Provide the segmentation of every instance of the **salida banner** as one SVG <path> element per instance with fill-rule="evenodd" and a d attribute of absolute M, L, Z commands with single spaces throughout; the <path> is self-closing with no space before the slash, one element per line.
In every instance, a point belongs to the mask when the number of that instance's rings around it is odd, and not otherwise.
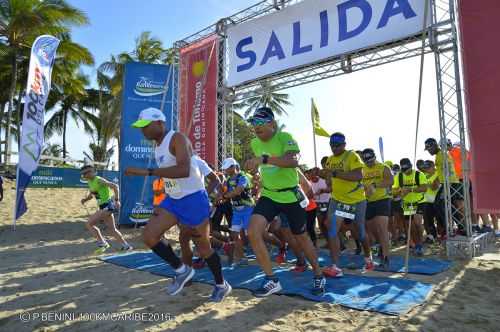
<path fill-rule="evenodd" d="M 210 164 L 215 165 L 217 161 L 217 91 L 218 69 L 218 37 L 214 35 L 206 38 L 200 41 L 180 50 L 180 81 L 179 96 L 180 100 L 179 115 L 179 129 L 188 136 L 193 146 L 193 151 Z"/>
<path fill-rule="evenodd" d="M 144 139 L 141 130 L 130 127 L 136 121 L 140 112 L 145 109 L 150 108 L 161 109 L 164 98 L 163 111 L 167 120 L 166 124 L 169 129 L 172 124 L 172 101 L 173 95 L 172 84 L 174 75 L 176 75 L 175 68 L 170 66 L 138 63 L 128 63 L 125 67 L 125 76 L 124 81 L 120 140 L 120 185 L 121 203 L 120 224 L 128 224 L 146 222 L 153 213 L 153 197 L 152 184 L 153 178 L 133 177 L 124 177 L 124 170 L 129 167 L 138 167 L 142 168 L 157 167 L 154 156 L 154 143 Z"/>
<path fill-rule="evenodd" d="M 228 86 L 236 86 L 261 77 L 318 62 L 330 58 L 412 36 L 421 33 L 425 10 L 426 0 L 307 0 L 268 15 L 240 24 L 229 26 L 227 30 L 228 38 L 226 61 L 229 66 L 225 79 Z"/>
<path fill-rule="evenodd" d="M 70 168 L 40 167 L 32 174 L 31 181 L 28 187 L 31 188 L 88 188 L 87 181 L 81 178 L 80 169 Z M 97 170 L 97 175 L 117 184 L 119 183 L 119 172 L 115 171 L 101 170 Z"/>

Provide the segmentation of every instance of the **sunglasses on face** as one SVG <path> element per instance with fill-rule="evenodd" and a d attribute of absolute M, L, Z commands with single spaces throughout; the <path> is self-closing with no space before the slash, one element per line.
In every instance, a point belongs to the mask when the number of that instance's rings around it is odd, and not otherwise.
<path fill-rule="evenodd" d="M 262 126 L 270 123 L 272 121 L 270 121 L 266 119 L 254 118 L 249 121 L 251 125 L 255 127 L 258 126 Z"/>

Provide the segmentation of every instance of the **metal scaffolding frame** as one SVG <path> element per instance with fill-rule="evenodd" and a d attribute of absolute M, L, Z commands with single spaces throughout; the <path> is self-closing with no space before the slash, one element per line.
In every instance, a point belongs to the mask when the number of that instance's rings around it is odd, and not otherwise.
<path fill-rule="evenodd" d="M 228 155 L 232 155 L 233 132 L 232 103 L 240 101 L 261 93 L 261 82 L 265 80 L 271 83 L 274 90 L 282 90 L 322 80 L 419 56 L 422 51 L 421 34 L 404 39 L 321 61 L 301 67 L 273 74 L 229 89 L 224 83 L 225 74 L 228 68 L 225 62 L 226 30 L 228 26 L 242 23 L 306 0 L 264 0 L 216 23 L 176 43 L 177 47 L 188 45 L 215 33 L 220 35 L 218 95 L 218 152 L 219 164 Z M 463 102 L 460 77 L 460 60 L 458 50 L 458 36 L 456 20 L 456 0 L 431 0 L 432 14 L 432 23 L 427 32 L 424 53 L 434 53 L 438 91 L 440 135 L 443 151 L 446 151 L 446 140 L 450 138 L 459 140 L 463 152 L 462 159 L 465 171 L 469 170 L 465 152 L 468 145 L 466 140 Z M 471 222 L 471 210 L 469 190 L 470 184 L 467 172 L 464 172 L 464 191 L 458 191 L 451 186 L 448 177 L 443 185 L 446 204 L 447 238 L 452 240 L 447 241 L 447 252 L 448 256 L 472 257 L 478 254 L 486 247 L 487 241 L 486 236 L 477 236 L 472 233 Z M 466 236 L 452 236 L 453 226 L 456 222 L 465 225 Z M 463 198 L 465 208 L 460 212 L 451 202 L 451 196 Z M 445 174 L 447 174 L 450 166 L 445 158 Z"/>

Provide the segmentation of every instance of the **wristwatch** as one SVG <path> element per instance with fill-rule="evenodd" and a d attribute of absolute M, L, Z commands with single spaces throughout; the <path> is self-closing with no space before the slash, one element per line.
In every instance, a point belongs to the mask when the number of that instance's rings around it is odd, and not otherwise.
<path fill-rule="evenodd" d="M 153 174 L 154 169 L 152 168 L 148 168 L 148 176 L 152 176 Z"/>
<path fill-rule="evenodd" d="M 333 170 L 331 174 L 333 178 L 336 178 L 337 176 L 337 170 Z"/>
<path fill-rule="evenodd" d="M 270 155 L 264 154 L 262 156 L 262 164 L 268 164 L 269 156 Z"/>

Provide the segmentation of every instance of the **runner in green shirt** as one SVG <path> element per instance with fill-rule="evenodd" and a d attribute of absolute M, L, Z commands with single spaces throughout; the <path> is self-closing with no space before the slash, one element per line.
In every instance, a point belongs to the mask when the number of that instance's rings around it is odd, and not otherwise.
<path fill-rule="evenodd" d="M 394 186 L 393 184 L 394 193 L 402 199 L 402 205 L 405 218 L 408 219 L 412 216 L 411 232 L 410 237 L 415 244 L 415 254 L 421 257 L 424 253 L 422 244 L 423 230 L 423 216 L 424 212 L 422 203 L 425 203 L 424 194 L 427 190 L 427 179 L 424 173 L 413 170 L 413 166 L 411 162 L 407 157 L 400 160 L 401 172 L 394 177 Z"/>
<path fill-rule="evenodd" d="M 266 106 L 257 109 L 249 121 L 254 128 L 256 136 L 251 142 L 251 147 L 256 157 L 246 162 L 246 168 L 251 171 L 260 170 L 261 182 L 261 196 L 256 205 L 251 218 L 248 232 L 251 245 L 259 263 L 266 276 L 260 289 L 255 292 L 255 296 L 264 297 L 279 292 L 282 288 L 278 278 L 273 275 L 272 264 L 264 242 L 264 234 L 267 230 L 268 224 L 272 222 L 277 215 L 284 214 L 287 218 L 291 231 L 302 249 L 314 272 L 313 286 L 312 293 L 319 296 L 324 292 L 326 281 L 322 274 L 315 249 L 309 237 L 305 231 L 307 199 L 299 187 L 299 177 L 296 169 L 298 165 L 298 155 L 300 150 L 296 141 L 289 133 L 279 131 L 272 110 Z"/>
<path fill-rule="evenodd" d="M 115 210 L 119 209 L 120 205 L 118 198 L 119 196 L 119 189 L 117 185 L 102 178 L 96 175 L 96 172 L 93 166 L 87 165 L 81 168 L 81 177 L 88 181 L 88 184 L 90 192 L 88 196 L 81 200 L 82 206 L 88 201 L 95 197 L 99 206 L 99 210 L 92 215 L 91 214 L 85 226 L 97 240 L 98 247 L 94 253 L 99 254 L 103 253 L 111 247 L 102 235 L 97 225 L 101 221 L 105 222 L 107 229 L 116 240 L 122 244 L 121 250 L 131 250 L 133 249 L 126 241 L 121 233 L 117 230 L 113 214 Z"/>

